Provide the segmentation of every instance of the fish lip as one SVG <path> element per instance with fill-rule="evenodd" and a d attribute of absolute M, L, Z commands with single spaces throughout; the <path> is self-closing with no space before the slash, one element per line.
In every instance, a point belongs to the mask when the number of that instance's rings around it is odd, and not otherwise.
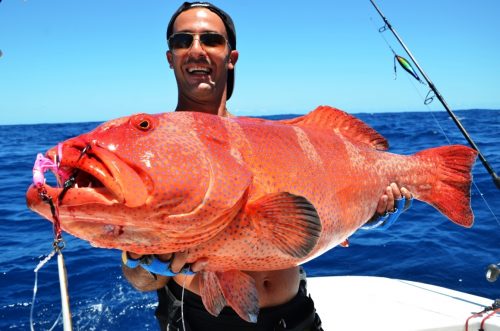
<path fill-rule="evenodd" d="M 116 154 L 96 144 L 86 144 L 81 141 L 73 141 L 72 143 L 63 145 L 62 156 L 59 166 L 59 183 L 62 187 L 71 176 L 75 177 L 75 183 L 67 190 L 59 203 L 68 206 L 95 203 L 109 205 L 121 203 L 131 207 L 136 207 L 145 203 L 149 194 L 144 178 L 144 174 L 138 174 L 135 169 Z M 59 198 L 63 190 L 59 188 L 51 188 L 52 193 Z M 52 149 L 47 152 L 47 157 L 53 159 L 57 153 L 56 149 Z M 94 183 L 95 187 L 89 187 L 89 183 Z M 126 180 L 132 177 L 132 181 Z"/>
<path fill-rule="evenodd" d="M 62 186 L 68 180 L 67 176 L 74 176 L 77 178 L 83 174 L 89 176 L 89 184 L 92 180 L 92 178 L 96 179 L 111 194 L 110 204 L 114 200 L 117 202 L 124 202 L 123 194 L 117 185 L 109 185 L 107 178 L 112 177 L 111 173 L 103 161 L 96 157 L 94 151 L 82 153 L 82 149 L 78 148 L 78 146 L 63 147 L 62 158 L 59 165 L 59 169 L 63 170 L 65 176 L 60 179 Z M 66 195 L 70 195 L 76 193 L 77 190 L 79 194 L 83 193 L 88 198 L 88 193 L 93 193 L 96 189 L 90 189 L 86 186 L 78 185 L 78 179 L 70 189 L 68 189 Z M 73 199 L 62 199 L 66 200 L 67 204 L 73 205 Z M 50 158 L 53 151 L 51 150 L 46 155 Z"/>

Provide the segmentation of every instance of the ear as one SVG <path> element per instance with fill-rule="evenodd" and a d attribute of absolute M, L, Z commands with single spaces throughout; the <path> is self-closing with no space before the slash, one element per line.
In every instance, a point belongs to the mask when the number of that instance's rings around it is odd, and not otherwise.
<path fill-rule="evenodd" d="M 166 53 L 166 57 L 169 64 L 169 67 L 172 68 L 173 68 L 173 55 L 171 51 L 169 49 Z"/>
<path fill-rule="evenodd" d="M 232 50 L 229 55 L 228 65 L 228 69 L 233 70 L 231 69 L 235 69 L 234 68 L 239 56 L 239 54 L 237 50 Z"/>

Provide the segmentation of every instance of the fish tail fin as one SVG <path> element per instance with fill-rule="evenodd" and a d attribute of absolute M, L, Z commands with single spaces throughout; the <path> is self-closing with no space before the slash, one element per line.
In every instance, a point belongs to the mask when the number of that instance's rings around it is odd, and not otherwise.
<path fill-rule="evenodd" d="M 465 227 L 472 227 L 474 216 L 470 204 L 470 192 L 472 180 L 472 176 L 471 171 L 477 155 L 476 151 L 466 146 L 460 145 L 453 145 L 427 149 L 414 155 L 430 166 L 427 170 L 432 178 L 429 182 L 430 185 L 420 185 L 414 188 L 417 198 L 433 206 L 455 223 Z"/>

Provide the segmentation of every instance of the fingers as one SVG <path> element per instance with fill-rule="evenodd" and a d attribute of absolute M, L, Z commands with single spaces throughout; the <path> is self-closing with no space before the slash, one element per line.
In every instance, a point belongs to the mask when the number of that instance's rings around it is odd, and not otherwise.
<path fill-rule="evenodd" d="M 401 194 L 406 198 L 404 199 L 408 200 L 412 198 L 412 195 L 410 191 L 403 187 L 401 189 Z"/>
<path fill-rule="evenodd" d="M 386 194 L 388 198 L 387 201 L 387 206 L 386 211 L 393 211 L 394 209 L 394 205 L 395 195 L 394 193 L 392 184 L 386 188 Z M 398 191 L 399 193 L 399 188 Z"/>
<path fill-rule="evenodd" d="M 389 211 L 394 211 L 395 203 L 395 199 L 401 199 L 403 195 L 407 200 L 411 198 L 411 193 L 407 189 L 403 187 L 400 189 L 396 183 L 392 183 L 386 187 L 385 193 L 381 197 L 376 210 L 378 214 L 382 215 Z"/>
<path fill-rule="evenodd" d="M 187 251 L 181 251 L 181 252 L 162 254 L 155 255 L 157 259 L 163 262 L 170 261 L 170 267 L 169 267 L 172 272 L 177 273 L 181 272 L 183 268 L 187 267 L 187 263 L 188 253 Z M 194 262 L 190 267 L 191 271 L 196 272 L 203 270 L 207 264 L 207 259 L 202 258 Z M 126 252 L 131 259 L 139 259 L 145 255 L 143 255 L 130 252 Z"/>
<path fill-rule="evenodd" d="M 192 264 L 191 269 L 194 272 L 198 272 L 202 270 L 206 267 L 208 260 L 204 258 L 198 260 Z"/>
<path fill-rule="evenodd" d="M 376 213 L 380 215 L 386 214 L 385 213 L 387 209 L 387 203 L 388 197 L 385 193 L 384 195 L 382 195 L 377 206 Z"/>
<path fill-rule="evenodd" d="M 175 273 L 177 273 L 181 271 L 186 265 L 187 261 L 188 253 L 187 251 L 180 251 L 182 252 L 177 252 L 173 254 L 173 259 L 172 257 L 170 269 Z M 207 259 L 202 258 L 196 261 L 191 265 L 191 269 L 193 272 L 197 272 L 203 270 L 205 266 L 206 268 L 207 263 Z"/>
<path fill-rule="evenodd" d="M 403 199 L 402 198 L 403 196 L 406 200 L 405 207 L 406 210 L 410 203 L 411 204 L 410 200 L 412 199 L 412 195 L 410 191 L 404 187 L 399 188 L 397 184 L 396 183 L 392 183 L 386 188 L 386 192 L 385 194 L 387 197 L 387 206 L 384 212 L 389 211 L 393 212 L 395 207 L 395 200 Z"/>
<path fill-rule="evenodd" d="M 391 189 L 393 194 L 394 199 L 401 199 L 402 195 L 401 196 L 401 192 L 397 184 L 395 183 L 391 183 L 390 186 Z"/>
<path fill-rule="evenodd" d="M 176 273 L 180 272 L 185 265 L 187 261 L 187 257 L 188 255 L 187 251 L 183 251 L 179 252 L 176 252 L 173 256 L 172 261 L 171 259 L 170 269 L 175 273 Z"/>
<path fill-rule="evenodd" d="M 404 208 L 404 210 L 407 210 L 412 204 L 412 195 L 410 191 L 403 187 L 402 186 L 401 191 L 406 200 Z"/>
<path fill-rule="evenodd" d="M 132 259 L 136 260 L 142 257 L 144 255 L 134 253 L 132 252 L 127 252 L 128 257 Z"/>
<path fill-rule="evenodd" d="M 172 253 L 167 253 L 169 254 L 165 254 L 157 255 L 158 259 L 164 262 L 170 260 L 172 256 Z M 127 252 L 128 257 L 135 260 L 139 259 L 144 256 L 144 255 L 131 252 Z"/>
<path fill-rule="evenodd" d="M 365 229 L 374 229 L 376 228 L 385 230 L 389 228 L 398 218 L 402 213 L 411 207 L 413 199 L 410 191 L 402 186 L 400 189 L 396 183 L 392 183 L 386 187 L 384 192 L 378 202 L 376 212 L 367 222 L 362 228 Z"/>
<path fill-rule="evenodd" d="M 164 262 L 170 261 L 173 255 L 173 253 L 168 253 L 166 254 L 159 254 L 155 256 L 161 261 Z"/>

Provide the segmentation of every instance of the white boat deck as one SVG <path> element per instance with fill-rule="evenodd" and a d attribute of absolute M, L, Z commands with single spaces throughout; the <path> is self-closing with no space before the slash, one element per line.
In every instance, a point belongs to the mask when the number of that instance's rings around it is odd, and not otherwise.
<path fill-rule="evenodd" d="M 481 312 L 484 307 L 492 305 L 494 300 L 423 283 L 379 277 L 353 276 L 334 276 L 330 277 L 308 277 L 308 289 L 314 301 L 325 331 L 355 330 L 414 331 L 464 331 L 467 319 L 475 312 Z M 496 313 L 485 321 L 483 327 L 484 331 L 500 331 L 500 314 Z M 477 331 L 488 313 L 484 313 L 481 317 L 474 317 L 469 320 L 469 331 Z"/>

